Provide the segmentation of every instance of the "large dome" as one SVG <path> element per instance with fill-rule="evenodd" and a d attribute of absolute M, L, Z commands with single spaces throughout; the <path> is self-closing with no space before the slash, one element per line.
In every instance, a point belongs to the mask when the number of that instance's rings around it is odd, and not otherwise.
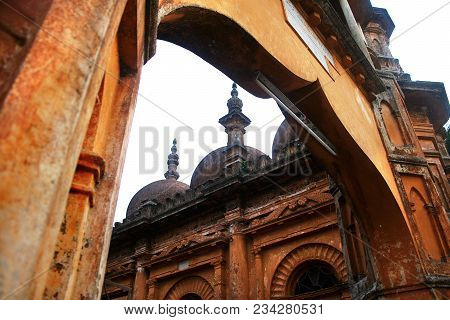
<path fill-rule="evenodd" d="M 196 168 L 192 176 L 191 183 L 191 188 L 195 188 L 202 185 L 210 180 L 214 180 L 224 175 L 225 167 L 225 151 L 227 147 L 222 147 L 213 151 L 203 158 Z M 257 161 L 260 156 L 268 157 L 264 153 L 252 147 L 246 146 L 246 149 L 248 153 L 247 157 L 247 161 Z"/>
<path fill-rule="evenodd" d="M 150 183 L 137 192 L 132 199 L 129 204 L 127 211 L 127 217 L 135 212 L 137 212 L 142 205 L 150 201 L 160 203 L 164 202 L 168 198 L 172 198 L 178 193 L 182 193 L 189 189 L 189 185 L 178 181 L 174 179 L 166 179 Z"/>
<path fill-rule="evenodd" d="M 302 151 L 304 146 L 301 140 L 304 139 L 304 131 L 301 131 L 297 134 L 287 121 L 285 119 L 278 129 L 275 136 L 272 146 L 272 157 L 275 161 L 285 157 L 290 154 L 294 154 Z"/>

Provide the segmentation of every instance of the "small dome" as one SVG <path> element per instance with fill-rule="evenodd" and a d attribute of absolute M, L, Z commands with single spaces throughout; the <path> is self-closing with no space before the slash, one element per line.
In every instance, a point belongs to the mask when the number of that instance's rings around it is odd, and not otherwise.
<path fill-rule="evenodd" d="M 179 175 L 177 171 L 177 167 L 179 163 L 179 159 L 176 146 L 177 142 L 175 138 L 171 148 L 171 152 L 168 156 L 167 164 L 168 166 L 168 170 L 164 175 L 166 179 L 153 182 L 144 187 L 136 193 L 130 202 L 128 207 L 126 216 L 129 217 L 139 210 L 143 205 L 152 201 L 158 203 L 163 203 L 166 199 L 174 198 L 177 193 L 182 193 L 189 189 L 188 185 L 182 182 L 177 181 Z"/>
<path fill-rule="evenodd" d="M 214 180 L 224 175 L 225 167 L 225 151 L 227 147 L 222 147 L 213 151 L 203 158 L 196 168 L 192 176 L 191 183 L 191 188 L 195 188 L 202 185 L 210 180 Z M 252 147 L 246 146 L 245 147 L 248 153 L 247 157 L 247 161 L 256 161 L 262 156 L 268 157 L 264 153 Z"/>
<path fill-rule="evenodd" d="M 285 157 L 289 154 L 294 154 L 303 151 L 304 145 L 301 141 L 302 137 L 303 131 L 301 131 L 297 134 L 287 121 L 285 119 L 278 129 L 275 136 L 272 146 L 272 157 L 275 161 Z"/>
<path fill-rule="evenodd" d="M 150 201 L 160 203 L 164 202 L 168 198 L 173 198 L 178 193 L 183 193 L 189 189 L 189 185 L 178 181 L 174 179 L 167 179 L 161 180 L 148 184 L 136 193 L 130 202 L 127 211 L 127 217 L 136 212 L 137 212 L 142 205 Z"/>

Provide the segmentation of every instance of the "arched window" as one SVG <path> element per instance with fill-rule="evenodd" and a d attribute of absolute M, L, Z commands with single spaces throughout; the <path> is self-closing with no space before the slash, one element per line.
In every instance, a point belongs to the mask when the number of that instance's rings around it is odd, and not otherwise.
<path fill-rule="evenodd" d="M 338 285 L 339 283 L 335 270 L 329 264 L 319 261 L 309 261 L 299 266 L 293 273 L 289 282 L 290 291 L 291 295 L 295 296 L 328 288 Z"/>
<path fill-rule="evenodd" d="M 339 287 L 345 284 L 348 278 L 345 260 L 341 251 L 329 245 L 317 243 L 310 243 L 299 247 L 291 251 L 279 264 L 272 278 L 271 289 L 270 295 L 271 299 L 278 299 L 287 298 L 314 292 L 320 293 L 321 297 L 327 299 L 340 298 L 329 295 L 340 291 Z M 332 288 L 334 289 L 325 290 L 327 297 L 323 296 L 321 289 Z"/>

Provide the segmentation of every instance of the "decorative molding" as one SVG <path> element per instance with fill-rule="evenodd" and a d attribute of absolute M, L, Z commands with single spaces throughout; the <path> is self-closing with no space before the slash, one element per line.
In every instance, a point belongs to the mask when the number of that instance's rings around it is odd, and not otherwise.
<path fill-rule="evenodd" d="M 96 153 L 89 151 L 83 150 L 80 154 L 79 159 L 77 165 L 77 169 L 81 169 L 93 173 L 94 177 L 96 183 L 99 183 L 100 179 L 104 176 L 105 168 L 105 161 L 102 156 L 101 156 Z"/>
<path fill-rule="evenodd" d="M 106 274 L 109 276 L 107 277 L 116 276 L 117 274 L 121 274 L 135 272 L 136 268 L 136 262 L 133 260 L 128 259 L 124 261 L 119 261 L 108 264 L 107 268 L 106 269 Z"/>
<path fill-rule="evenodd" d="M 94 201 L 95 189 L 95 185 L 99 183 L 103 176 L 105 171 L 105 160 L 99 155 L 93 152 L 84 150 L 80 153 L 75 174 L 71 187 L 70 192 L 80 194 L 86 195 L 89 199 L 90 206 L 94 207 L 95 203 Z M 91 176 L 87 179 L 83 175 L 84 172 Z"/>
<path fill-rule="evenodd" d="M 251 227 L 259 226 L 270 222 L 277 219 L 288 216 L 295 213 L 299 208 L 306 208 L 314 206 L 318 204 L 324 203 L 328 201 L 335 201 L 332 195 L 328 188 L 316 190 L 308 194 L 299 197 L 292 201 L 285 202 L 282 206 L 280 206 L 271 212 L 270 214 L 263 218 L 257 218 L 253 220 L 250 224 Z"/>
<path fill-rule="evenodd" d="M 218 231 L 211 235 L 205 235 L 196 233 L 180 239 L 175 239 L 171 245 L 167 246 L 162 250 L 154 253 L 154 257 L 157 258 L 163 257 L 181 250 L 199 245 L 212 240 L 226 237 L 225 233 L 221 231 Z"/>

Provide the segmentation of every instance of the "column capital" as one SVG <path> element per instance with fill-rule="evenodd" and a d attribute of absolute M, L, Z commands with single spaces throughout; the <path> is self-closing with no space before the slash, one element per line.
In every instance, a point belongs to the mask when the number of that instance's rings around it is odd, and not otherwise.
<path fill-rule="evenodd" d="M 262 249 L 259 247 L 255 247 L 252 249 L 252 253 L 256 256 L 254 257 L 261 257 L 261 255 Z"/>
<path fill-rule="evenodd" d="M 157 287 L 159 283 L 158 280 L 159 279 L 151 278 L 147 280 L 146 283 L 149 287 Z"/>
<path fill-rule="evenodd" d="M 211 262 L 211 266 L 213 266 L 215 268 L 220 268 L 224 266 L 225 265 L 225 261 L 222 257 L 220 258 L 215 260 Z"/>

